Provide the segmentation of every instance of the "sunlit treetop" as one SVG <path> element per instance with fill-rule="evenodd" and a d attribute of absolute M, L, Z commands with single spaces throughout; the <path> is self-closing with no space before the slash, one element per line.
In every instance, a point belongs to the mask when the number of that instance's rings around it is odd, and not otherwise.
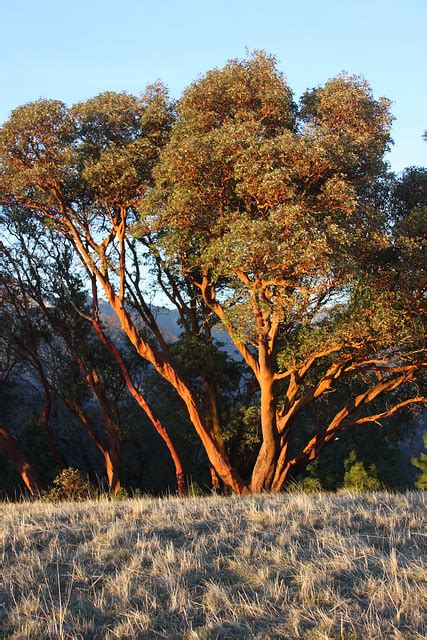
<path fill-rule="evenodd" d="M 84 202 L 86 208 L 101 202 L 108 205 L 127 206 L 138 201 L 149 187 L 152 167 L 167 136 L 173 116 L 173 110 L 165 88 L 160 83 L 149 86 L 143 96 L 135 97 L 125 93 L 108 92 L 68 108 L 61 102 L 53 100 L 40 100 L 15 109 L 10 118 L 2 127 L 0 138 L 0 189 L 4 196 L 29 205 L 36 204 L 42 207 L 64 204 L 73 205 Z"/>
<path fill-rule="evenodd" d="M 237 268 L 251 278 L 273 278 L 286 271 L 288 275 L 325 273 L 325 267 L 350 254 L 362 240 L 367 243 L 368 224 L 372 234 L 372 222 L 366 198 L 373 183 L 384 167 L 383 156 L 390 142 L 389 132 L 391 120 L 388 100 L 375 100 L 366 82 L 360 78 L 343 75 L 305 94 L 298 110 L 282 74 L 277 71 L 274 58 L 258 52 L 246 61 L 230 61 L 223 69 L 209 72 L 187 89 L 177 106 L 178 118 L 155 173 L 156 187 L 144 202 L 143 212 L 156 230 L 168 230 L 169 250 L 178 251 L 180 246 L 194 246 L 194 254 L 186 249 L 189 268 L 209 268 L 224 276 L 234 275 Z M 378 217 L 377 231 L 381 229 L 381 221 Z"/>

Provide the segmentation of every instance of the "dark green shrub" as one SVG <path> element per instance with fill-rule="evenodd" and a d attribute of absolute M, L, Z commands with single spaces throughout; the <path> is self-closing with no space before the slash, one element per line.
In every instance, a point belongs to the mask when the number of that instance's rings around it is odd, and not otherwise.
<path fill-rule="evenodd" d="M 412 458 L 411 463 L 419 469 L 420 469 L 420 473 L 418 473 L 415 481 L 415 485 L 417 489 L 421 489 L 423 490 L 427 489 L 427 454 L 423 451 L 418 458 Z M 425 449 L 427 450 L 427 431 L 423 436 L 423 440 Z"/>
<path fill-rule="evenodd" d="M 345 461 L 344 464 L 345 471 L 344 478 L 343 487 L 347 489 L 366 490 L 378 490 L 381 488 L 381 484 L 378 479 L 376 466 L 372 464 L 367 471 L 362 461 L 357 460 L 356 452 L 353 450 Z"/>

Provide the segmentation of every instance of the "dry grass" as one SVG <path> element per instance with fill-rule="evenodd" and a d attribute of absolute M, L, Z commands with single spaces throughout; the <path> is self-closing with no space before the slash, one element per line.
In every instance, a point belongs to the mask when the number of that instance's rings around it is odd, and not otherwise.
<path fill-rule="evenodd" d="M 69 503 L 54 505 L 39 503 L 6 504 L 0 505 L 1 538 L 0 637 L 17 639 L 156 638 L 208 639 L 243 638 L 340 638 L 345 639 L 424 638 L 423 617 L 422 554 L 426 541 L 422 492 L 405 494 L 335 495 L 309 495 L 299 494 L 245 498 L 139 499 L 118 503 L 103 501 L 79 504 Z"/>

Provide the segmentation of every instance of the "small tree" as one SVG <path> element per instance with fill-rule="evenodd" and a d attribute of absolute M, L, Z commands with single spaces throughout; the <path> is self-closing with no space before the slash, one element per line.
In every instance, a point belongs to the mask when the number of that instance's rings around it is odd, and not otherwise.
<path fill-rule="evenodd" d="M 79 470 L 72 468 L 66 468 L 61 471 L 53 481 L 53 486 L 43 494 L 44 499 L 53 502 L 57 502 L 66 500 L 75 501 L 81 501 L 96 497 L 96 491 L 87 478 Z"/>

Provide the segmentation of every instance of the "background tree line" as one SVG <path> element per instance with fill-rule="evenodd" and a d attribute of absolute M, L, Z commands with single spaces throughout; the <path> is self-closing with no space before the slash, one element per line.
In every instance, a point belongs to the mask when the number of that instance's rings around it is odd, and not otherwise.
<path fill-rule="evenodd" d="M 57 100 L 40 100 L 15 109 L 0 131 L 1 275 L 1 448 L 11 466 L 3 462 L 3 487 L 12 465 L 31 492 L 36 493 L 61 469 L 75 465 L 103 478 L 114 496 L 123 486 L 155 491 L 175 488 L 184 495 L 191 481 L 223 493 L 280 491 L 296 479 L 330 489 L 370 470 L 371 484 L 405 485 L 411 480 L 403 472 L 399 442 L 415 424 L 423 402 L 422 375 L 425 365 L 423 309 L 425 279 L 422 261 L 426 203 L 426 169 L 412 167 L 395 177 L 383 159 L 390 144 L 390 102 L 375 98 L 365 80 L 343 74 L 308 92 L 297 103 L 273 57 L 257 51 L 246 60 L 234 60 L 196 80 L 175 103 L 161 84 L 150 85 L 142 96 L 108 92 L 68 108 Z M 154 299 L 163 300 L 179 319 L 180 331 L 172 337 L 165 332 Z"/>

